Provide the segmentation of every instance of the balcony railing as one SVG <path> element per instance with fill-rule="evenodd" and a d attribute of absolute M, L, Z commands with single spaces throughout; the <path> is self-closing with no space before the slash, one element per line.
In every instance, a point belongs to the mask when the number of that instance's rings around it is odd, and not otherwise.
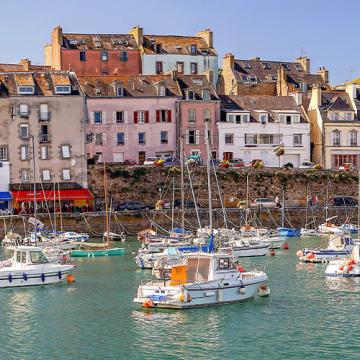
<path fill-rule="evenodd" d="M 39 136 L 39 140 L 41 143 L 45 143 L 50 141 L 50 138 L 49 134 L 40 134 Z"/>

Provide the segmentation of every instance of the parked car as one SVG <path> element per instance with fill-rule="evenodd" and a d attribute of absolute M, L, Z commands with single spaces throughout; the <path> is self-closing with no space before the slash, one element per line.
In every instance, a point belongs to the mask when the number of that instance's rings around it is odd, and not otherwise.
<path fill-rule="evenodd" d="M 178 165 L 178 162 L 176 158 L 168 158 L 164 161 L 163 166 L 169 166 Z"/>
<path fill-rule="evenodd" d="M 129 166 L 133 166 L 137 164 L 135 160 L 125 160 L 123 163 L 123 165 Z"/>
<path fill-rule="evenodd" d="M 185 208 L 195 208 L 195 203 L 191 200 L 184 199 L 184 204 Z M 174 208 L 177 209 L 181 208 L 181 199 L 175 199 L 174 204 Z M 168 202 L 164 204 L 164 208 L 167 209 L 173 208 L 172 207 L 172 202 Z M 199 203 L 198 205 L 197 203 L 197 207 L 200 207 Z"/>
<path fill-rule="evenodd" d="M 358 202 L 355 198 L 348 196 L 335 196 L 329 200 L 329 205 L 332 206 L 357 206 Z"/>
<path fill-rule="evenodd" d="M 277 205 L 275 201 L 269 198 L 256 198 L 250 202 L 250 206 L 253 207 L 258 207 L 271 208 L 275 208 Z"/>
<path fill-rule="evenodd" d="M 344 163 L 343 165 L 339 166 L 338 170 L 343 171 L 351 171 L 356 170 L 356 168 L 354 164 L 352 163 Z"/>
<path fill-rule="evenodd" d="M 229 167 L 244 167 L 244 163 L 243 159 L 238 158 L 234 158 L 234 159 L 229 160 Z"/>
<path fill-rule="evenodd" d="M 145 204 L 145 203 L 138 201 L 133 201 L 129 200 L 131 201 L 127 201 L 116 206 L 116 211 L 133 210 L 137 210 L 154 209 L 154 206 Z"/>
<path fill-rule="evenodd" d="M 310 169 L 314 168 L 315 164 L 313 162 L 305 161 L 306 162 L 302 162 L 299 166 L 299 169 Z"/>
<path fill-rule="evenodd" d="M 144 161 L 143 165 L 154 165 L 154 163 L 159 159 L 156 157 L 149 157 Z"/>

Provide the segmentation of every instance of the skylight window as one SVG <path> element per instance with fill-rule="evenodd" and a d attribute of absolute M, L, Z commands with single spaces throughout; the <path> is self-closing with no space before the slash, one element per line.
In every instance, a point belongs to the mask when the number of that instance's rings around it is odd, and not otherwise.
<path fill-rule="evenodd" d="M 33 95 L 34 93 L 34 86 L 19 86 L 18 89 L 18 94 L 21 95 Z"/>

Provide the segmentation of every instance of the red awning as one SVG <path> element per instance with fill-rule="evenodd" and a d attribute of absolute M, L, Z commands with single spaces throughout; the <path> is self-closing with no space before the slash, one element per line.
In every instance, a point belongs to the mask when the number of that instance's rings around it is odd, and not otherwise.
<path fill-rule="evenodd" d="M 36 190 L 36 197 L 37 201 L 53 201 L 54 199 L 58 201 L 59 199 L 64 201 L 71 200 L 94 200 L 94 196 L 90 192 L 89 190 L 85 189 L 76 189 L 72 190 Z M 18 202 L 30 202 L 34 200 L 34 195 L 33 191 L 21 190 L 23 191 L 12 191 L 13 201 Z"/>

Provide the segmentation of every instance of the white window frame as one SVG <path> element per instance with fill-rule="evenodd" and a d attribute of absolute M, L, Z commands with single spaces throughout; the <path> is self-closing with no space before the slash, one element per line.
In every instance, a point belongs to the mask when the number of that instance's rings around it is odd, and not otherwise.
<path fill-rule="evenodd" d="M 49 109 L 48 104 L 40 104 L 40 120 L 45 121 L 49 120 Z"/>
<path fill-rule="evenodd" d="M 20 148 L 20 159 L 24 161 L 27 160 L 29 160 L 29 146 L 27 145 L 21 145 Z"/>
<path fill-rule="evenodd" d="M 55 93 L 59 95 L 66 94 L 70 94 L 71 92 L 71 86 L 69 85 L 58 85 L 56 86 L 55 87 Z"/>
<path fill-rule="evenodd" d="M 137 120 L 139 124 L 144 124 L 145 122 L 145 111 L 140 110 L 138 111 L 137 112 Z"/>
<path fill-rule="evenodd" d="M 68 145 L 61 145 L 61 150 L 62 158 L 65 159 L 69 159 L 71 156 L 70 146 Z"/>
<path fill-rule="evenodd" d="M 259 116 L 259 122 L 262 124 L 267 124 L 268 122 L 268 114 L 264 113 L 260 113 Z"/>
<path fill-rule="evenodd" d="M 41 160 L 48 160 L 49 158 L 49 146 L 45 145 L 42 145 L 40 149 L 40 156 Z"/>
<path fill-rule="evenodd" d="M 227 145 L 233 145 L 234 143 L 234 133 L 225 133 L 224 138 L 224 143 Z M 227 137 L 231 137 L 231 142 L 227 142 Z"/>
<path fill-rule="evenodd" d="M 300 146 L 304 145 L 302 143 L 302 134 L 293 134 L 293 146 Z"/>
<path fill-rule="evenodd" d="M 42 180 L 45 181 L 51 181 L 51 174 L 49 169 L 43 169 L 41 172 Z"/>
<path fill-rule="evenodd" d="M 8 159 L 9 152 L 8 147 L 7 145 L 0 145 L 0 161 L 7 161 Z"/>
<path fill-rule="evenodd" d="M 29 137 L 29 128 L 28 124 L 20 124 L 19 127 L 19 135 L 21 139 L 28 139 Z M 26 129 L 26 136 L 23 136 L 22 133 L 22 129 Z"/>
<path fill-rule="evenodd" d="M 62 179 L 65 180 L 71 180 L 71 174 L 70 169 L 62 169 Z"/>
<path fill-rule="evenodd" d="M 22 116 L 28 116 L 29 114 L 29 108 L 28 104 L 20 104 L 19 107 L 19 115 Z"/>
<path fill-rule="evenodd" d="M 33 86 L 20 86 L 22 85 L 18 86 L 18 94 L 21 95 L 33 95 L 35 90 L 35 87 Z"/>
<path fill-rule="evenodd" d="M 22 169 L 21 172 L 21 176 L 22 182 L 29 182 L 30 180 L 30 173 L 29 169 Z"/>

